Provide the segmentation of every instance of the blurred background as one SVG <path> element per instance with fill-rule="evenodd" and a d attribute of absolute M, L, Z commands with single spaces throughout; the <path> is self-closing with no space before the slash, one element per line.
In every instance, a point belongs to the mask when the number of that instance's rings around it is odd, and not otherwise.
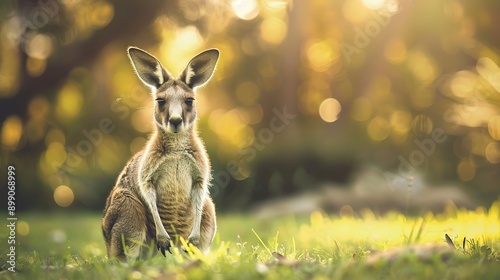
<path fill-rule="evenodd" d="M 153 53 L 174 76 L 183 70 L 190 58 L 207 48 L 219 48 L 221 56 L 216 72 L 210 83 L 198 91 L 199 129 L 213 164 L 212 195 L 220 212 L 252 210 L 265 215 L 321 209 L 343 214 L 367 207 L 380 211 L 391 209 L 440 210 L 450 201 L 465 207 L 488 205 L 500 195 L 500 64 L 499 50 L 500 2 L 493 0 L 474 1 L 458 0 L 319 0 L 315 1 L 285 0 L 152 0 L 148 1 L 64 0 L 8 0 L 0 2 L 0 106 L 1 178 L 5 178 L 8 164 L 16 167 L 18 209 L 54 210 L 63 208 L 102 210 L 107 196 L 128 159 L 144 145 L 151 130 L 152 97 L 135 75 L 126 55 L 127 46 L 137 46 Z"/>

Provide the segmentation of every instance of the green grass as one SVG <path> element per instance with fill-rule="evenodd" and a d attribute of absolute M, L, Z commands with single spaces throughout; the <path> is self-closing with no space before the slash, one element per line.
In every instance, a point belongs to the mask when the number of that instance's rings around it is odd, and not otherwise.
<path fill-rule="evenodd" d="M 147 260 L 123 263 L 108 260 L 105 255 L 105 248 L 100 228 L 100 213 L 18 213 L 16 274 L 6 271 L 6 229 L 1 230 L 1 266 L 0 278 L 7 279 L 500 279 L 500 203 L 496 202 L 490 209 L 479 208 L 472 212 L 451 207 L 442 215 L 427 214 L 419 217 L 408 217 L 394 212 L 380 217 L 367 210 L 356 216 L 331 216 L 316 212 L 307 217 L 289 217 L 262 220 L 246 215 L 219 215 L 218 220 L 219 229 L 210 254 L 205 257 L 194 250 L 186 257 L 176 250 L 165 258 L 160 254 Z M 447 233 L 456 249 L 449 248 L 444 238 Z M 401 248 L 412 248 L 406 252 Z M 429 248 L 428 243 L 436 245 Z"/>

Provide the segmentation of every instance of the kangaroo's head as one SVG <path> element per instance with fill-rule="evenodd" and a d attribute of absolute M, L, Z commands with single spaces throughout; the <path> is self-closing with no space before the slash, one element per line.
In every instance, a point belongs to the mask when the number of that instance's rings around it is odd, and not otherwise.
<path fill-rule="evenodd" d="M 152 95 L 155 100 L 154 109 L 154 119 L 157 127 L 167 133 L 175 134 L 190 130 L 192 128 L 196 118 L 196 112 L 195 89 L 207 83 L 214 71 L 219 57 L 219 51 L 215 49 L 207 50 L 193 57 L 184 70 L 177 79 L 173 78 L 155 57 L 143 50 L 131 46 L 128 50 L 128 54 L 136 73 L 142 82 L 152 88 Z"/>

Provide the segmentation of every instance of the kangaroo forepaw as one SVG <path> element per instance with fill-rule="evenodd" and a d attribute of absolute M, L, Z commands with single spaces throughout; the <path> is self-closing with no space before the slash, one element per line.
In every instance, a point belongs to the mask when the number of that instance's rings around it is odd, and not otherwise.
<path fill-rule="evenodd" d="M 181 249 L 184 253 L 188 253 L 189 249 L 189 246 L 192 245 L 198 248 L 199 248 L 200 240 L 200 238 L 195 236 L 189 236 L 187 242 L 187 247 L 184 246 L 184 245 L 180 247 Z"/>
<path fill-rule="evenodd" d="M 190 236 L 192 237 L 188 237 L 188 244 L 191 244 L 198 248 L 199 248 L 200 241 L 200 237 L 198 236 Z"/>
<path fill-rule="evenodd" d="M 156 243 L 157 247 L 158 250 L 165 256 L 166 256 L 165 251 L 167 251 L 172 254 L 171 249 L 171 243 L 169 238 L 167 237 L 157 237 Z"/>
<path fill-rule="evenodd" d="M 157 248 L 163 255 L 164 256 L 166 257 L 166 251 L 167 251 L 171 254 L 172 254 L 171 249 L 171 247 L 170 242 L 166 244 L 168 245 L 166 246 L 162 246 L 158 244 L 157 247 Z"/>

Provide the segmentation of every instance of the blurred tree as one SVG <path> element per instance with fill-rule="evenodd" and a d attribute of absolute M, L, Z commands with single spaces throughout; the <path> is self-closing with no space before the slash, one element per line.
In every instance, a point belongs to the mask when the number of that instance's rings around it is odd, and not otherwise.
<path fill-rule="evenodd" d="M 50 98 L 50 93 L 63 84 L 66 79 L 70 69 L 88 65 L 98 58 L 98 54 L 109 44 L 116 41 L 124 41 L 142 32 L 145 41 L 153 37 L 153 30 L 148 28 L 164 6 L 176 1 L 150 1 L 143 3 L 136 1 L 120 1 L 118 6 L 111 2 L 101 1 L 91 1 L 72 5 L 54 0 L 41 1 L 33 0 L 20 0 L 10 2 L 15 6 L 10 14 L 6 18 L 11 27 L 6 36 L 19 58 L 18 85 L 16 90 L 9 94 L 11 98 L 5 99 L 0 105 L 0 117 L 3 121 L 10 112 L 15 112 L 21 115 L 26 115 L 28 103 L 35 95 L 43 94 Z M 2 48 L 10 48 L 4 44 Z M 38 67 L 44 70 L 33 69 Z"/>
<path fill-rule="evenodd" d="M 495 35 L 500 5 L 494 0 L 474 2 L 462 0 L 433 1 L 385 0 L 293 1 L 289 0 L 123 1 L 89 0 L 14 0 L 1 2 L 0 83 L 1 165 L 14 164 L 19 167 L 19 201 L 26 207 L 47 208 L 73 206 L 101 208 L 105 197 L 126 160 L 143 145 L 150 129 L 151 102 L 147 89 L 138 82 L 126 58 L 125 48 L 135 44 L 155 54 L 173 74 L 182 69 L 189 58 L 204 48 L 217 47 L 223 53 L 214 79 L 198 96 L 201 133 L 207 145 L 214 167 L 213 193 L 220 207 L 243 205 L 264 199 L 314 188 L 323 181 L 348 182 L 354 170 L 371 163 L 401 179 L 409 174 L 397 171 L 405 168 L 424 175 L 430 181 L 456 180 L 468 185 L 470 191 L 490 201 L 500 194 L 497 186 L 500 158 L 499 37 Z M 444 142 L 433 141 L 442 130 Z"/>

